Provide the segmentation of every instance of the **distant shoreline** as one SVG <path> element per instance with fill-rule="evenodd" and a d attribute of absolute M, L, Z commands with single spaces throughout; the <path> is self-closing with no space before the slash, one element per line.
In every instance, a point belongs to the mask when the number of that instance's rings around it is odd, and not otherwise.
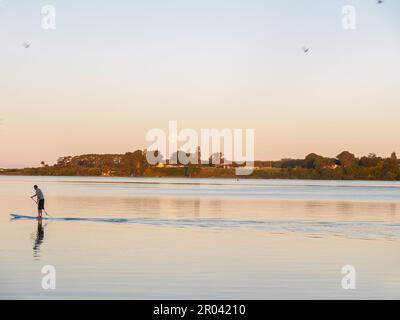
<path fill-rule="evenodd" d="M 169 179 L 173 178 L 192 179 L 221 179 L 244 180 L 250 179 L 267 180 L 311 180 L 318 181 L 316 180 L 331 181 L 400 181 L 400 179 L 367 178 L 353 177 L 346 176 L 342 177 L 325 177 L 313 172 L 313 176 L 308 176 L 307 172 L 305 173 L 293 174 L 293 172 L 278 170 L 254 170 L 253 174 L 244 176 L 237 175 L 229 169 L 213 169 L 216 171 L 213 175 L 198 174 L 187 176 L 183 174 L 177 174 L 177 172 L 166 172 L 162 175 L 153 174 L 149 175 L 132 176 L 126 175 L 95 175 L 75 174 L 71 175 L 61 174 L 47 174 L 40 172 L 33 174 L 24 172 L 28 169 L 7 169 L 4 171 L 0 172 L 0 176 L 31 177 L 82 177 L 113 178 L 146 178 Z"/>
<path fill-rule="evenodd" d="M 202 159 L 200 152 L 197 156 L 193 154 L 185 154 L 182 158 L 178 154 L 166 161 L 157 151 L 153 151 L 153 157 L 157 153 L 158 158 L 163 160 L 153 165 L 148 163 L 147 158 L 150 152 L 145 150 L 138 150 L 122 154 L 90 154 L 75 156 L 60 157 L 55 165 L 48 165 L 42 161 L 42 167 L 17 169 L 0 169 L 0 175 L 31 176 L 73 176 L 162 178 L 200 178 L 217 179 L 221 178 L 234 179 L 292 179 L 315 180 L 349 180 L 372 181 L 400 181 L 400 163 L 394 151 L 388 158 L 379 157 L 372 153 L 366 156 L 359 158 L 347 151 L 342 152 L 334 158 L 324 157 L 311 152 L 303 159 L 283 159 L 279 161 L 256 161 L 247 167 L 252 170 L 250 175 L 238 175 L 236 170 L 242 166 L 225 160 L 222 153 L 213 154 L 208 161 L 201 160 L 199 165 L 197 159 Z M 196 161 L 185 164 L 181 164 L 178 160 L 191 156 Z"/>
<path fill-rule="evenodd" d="M 56 178 L 83 178 L 99 178 L 110 179 L 110 181 L 104 180 L 102 181 L 107 181 L 107 183 L 129 183 L 148 184 L 152 184 L 157 183 L 151 180 L 152 179 L 169 180 L 167 179 L 198 180 L 226 180 L 243 181 L 248 180 L 271 181 L 283 180 L 304 181 L 315 181 L 338 182 L 342 181 L 344 182 L 348 181 L 355 182 L 359 181 L 360 182 L 392 182 L 396 183 L 400 182 L 400 180 L 376 180 L 344 179 L 308 179 L 286 178 L 263 178 L 243 177 L 228 178 L 224 177 L 150 177 L 142 176 L 138 177 L 128 176 L 75 176 L 39 175 L 22 175 L 4 174 L 0 174 L 0 178 L 3 177 L 27 177 Z M 143 181 L 136 180 L 132 181 L 124 180 L 126 181 L 112 181 L 113 178 L 128 179 L 143 179 Z M 201 184 L 196 182 L 190 183 L 185 184 Z M 84 182 L 91 182 L 88 180 Z M 147 179 L 150 181 L 145 181 Z"/>

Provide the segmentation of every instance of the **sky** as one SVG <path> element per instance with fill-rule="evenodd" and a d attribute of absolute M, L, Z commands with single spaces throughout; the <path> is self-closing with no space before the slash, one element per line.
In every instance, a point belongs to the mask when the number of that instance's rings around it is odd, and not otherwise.
<path fill-rule="evenodd" d="M 177 120 L 179 129 L 250 128 L 255 130 L 255 159 L 301 158 L 311 152 L 333 157 L 345 149 L 359 156 L 373 152 L 386 157 L 393 151 L 400 153 L 400 58 L 400 1 L 386 0 L 380 5 L 374 0 L 262 0 L 160 0 L 70 1 L 0 0 L 0 168 L 38 166 L 42 160 L 52 165 L 61 156 L 94 153 L 121 153 L 144 148 L 151 143 L 145 141 L 146 132 L 155 128 L 167 130 L 169 120 Z M 41 28 L 42 6 L 51 4 L 56 8 L 56 30 L 45 30 Z M 342 7 L 351 4 L 356 10 L 356 30 L 345 30 L 342 26 Z M 306 54 L 301 47 L 310 47 Z M 30 43 L 29 49 L 23 43 Z"/>

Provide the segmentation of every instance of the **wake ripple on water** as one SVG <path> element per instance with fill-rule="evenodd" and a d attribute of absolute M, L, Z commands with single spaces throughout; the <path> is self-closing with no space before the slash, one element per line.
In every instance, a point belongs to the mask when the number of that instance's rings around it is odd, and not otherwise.
<path fill-rule="evenodd" d="M 97 218 L 75 217 L 43 217 L 43 220 L 66 222 L 83 222 L 144 225 L 155 226 L 162 226 L 180 228 L 202 228 L 225 229 L 236 229 L 243 228 L 269 232 L 272 233 L 297 233 L 320 237 L 333 236 L 373 240 L 379 239 L 392 240 L 400 240 L 400 223 L 390 223 L 379 221 L 324 221 L 302 220 L 251 220 L 217 219 L 163 219 L 141 218 Z M 36 217 L 16 214 L 11 214 L 11 221 L 24 220 L 36 220 Z"/>

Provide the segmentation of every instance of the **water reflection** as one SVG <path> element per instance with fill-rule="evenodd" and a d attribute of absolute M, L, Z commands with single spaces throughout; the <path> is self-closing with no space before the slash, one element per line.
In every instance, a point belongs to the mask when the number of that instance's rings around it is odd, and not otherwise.
<path fill-rule="evenodd" d="M 35 260 L 39 260 L 40 258 L 40 252 L 41 246 L 44 240 L 44 234 L 45 236 L 43 224 L 41 217 L 39 220 L 38 218 L 38 222 L 36 234 L 34 241 L 33 252 L 33 256 Z"/>
<path fill-rule="evenodd" d="M 35 216 L 29 199 L 22 201 L 33 183 L 38 181 L 38 177 L 4 177 L 0 177 L 0 214 L 1 261 L 0 266 L 0 298 L 35 299 L 49 298 L 38 283 L 38 264 L 47 261 L 67 271 L 63 276 L 63 289 L 57 293 L 57 298 L 94 299 L 189 298 L 221 299 L 298 298 L 364 299 L 399 298 L 400 280 L 400 206 L 399 189 L 382 187 L 378 196 L 375 188 L 350 188 L 351 182 L 335 182 L 346 187 L 330 187 L 332 182 L 269 182 L 261 182 L 278 185 L 259 188 L 213 185 L 193 186 L 133 184 L 110 183 L 106 186 L 89 183 L 62 183 L 55 180 L 64 178 L 42 177 L 40 183 L 47 191 L 52 216 L 50 233 L 46 228 L 47 216 L 41 221 L 34 219 L 9 219 L 9 213 Z M 357 277 L 363 278 L 363 289 L 344 293 L 341 287 L 341 266 L 349 263 L 357 267 Z M 307 187 L 309 183 L 317 183 L 323 187 Z M 292 186 L 296 183 L 303 183 L 305 186 Z"/>

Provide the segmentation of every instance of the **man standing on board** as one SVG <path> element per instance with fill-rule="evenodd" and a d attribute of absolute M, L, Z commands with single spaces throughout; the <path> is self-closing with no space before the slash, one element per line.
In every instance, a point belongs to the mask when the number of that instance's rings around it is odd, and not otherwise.
<path fill-rule="evenodd" d="M 37 198 L 38 210 L 38 218 L 42 218 L 42 212 L 44 209 L 44 202 L 45 202 L 43 193 L 40 188 L 36 185 L 34 185 L 34 188 L 36 193 L 30 198 L 34 199 L 35 197 Z"/>

